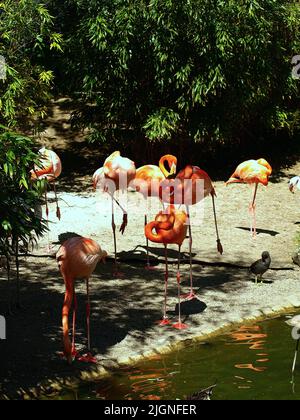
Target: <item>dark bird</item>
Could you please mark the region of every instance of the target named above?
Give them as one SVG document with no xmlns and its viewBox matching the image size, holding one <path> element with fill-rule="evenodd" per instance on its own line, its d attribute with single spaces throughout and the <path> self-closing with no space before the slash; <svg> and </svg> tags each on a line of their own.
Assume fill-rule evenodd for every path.
<svg viewBox="0 0 300 420">
<path fill-rule="evenodd" d="M 214 385 L 206 389 L 200 391 L 186 398 L 187 401 L 210 401 L 213 394 L 213 392 L 217 385 Z"/>
<path fill-rule="evenodd" d="M 250 272 L 254 275 L 255 275 L 255 283 L 258 284 L 258 279 L 259 277 L 261 282 L 262 282 L 262 278 L 264 274 L 268 271 L 271 265 L 271 257 L 269 253 L 270 252 L 263 252 L 262 254 L 262 258 L 254 263 L 250 268 Z"/>
</svg>

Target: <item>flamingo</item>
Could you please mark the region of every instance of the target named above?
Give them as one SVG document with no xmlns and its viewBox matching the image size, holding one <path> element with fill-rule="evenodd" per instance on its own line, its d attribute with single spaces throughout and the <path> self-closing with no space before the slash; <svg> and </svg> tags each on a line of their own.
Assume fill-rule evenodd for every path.
<svg viewBox="0 0 300 420">
<path fill-rule="evenodd" d="M 45 148 L 40 149 L 38 153 L 40 157 L 40 163 L 36 164 L 34 168 L 31 172 L 31 180 L 47 180 L 51 184 L 53 184 L 56 202 L 56 215 L 59 220 L 61 219 L 61 214 L 58 202 L 56 186 L 56 179 L 61 175 L 62 171 L 62 165 L 61 160 L 55 152 Z M 47 190 L 46 188 L 45 193 L 46 210 L 47 222 L 49 218 L 49 211 L 47 194 Z"/>
<path fill-rule="evenodd" d="M 298 176 L 294 177 L 289 181 L 289 188 L 291 192 L 291 193 L 295 193 L 295 191 L 296 187 L 299 191 L 300 189 L 300 177 Z"/>
<path fill-rule="evenodd" d="M 286 322 L 289 326 L 293 327 L 294 331 L 293 332 L 293 336 L 295 333 L 296 343 L 295 355 L 294 357 L 292 369 L 293 376 L 296 368 L 298 355 L 299 350 L 300 338 L 300 315 L 296 315 L 298 316 L 295 316 L 291 319 Z"/>
<path fill-rule="evenodd" d="M 65 297 L 62 313 L 64 353 L 68 363 L 72 363 L 73 357 L 77 356 L 75 344 L 76 322 L 77 301 L 75 291 L 75 281 L 78 279 L 86 279 L 87 293 L 87 306 L 86 310 L 87 324 L 88 348 L 89 354 L 78 359 L 81 361 L 90 362 L 96 362 L 90 353 L 91 348 L 90 331 L 90 307 L 89 280 L 99 261 L 105 262 L 107 255 L 95 241 L 81 237 L 73 237 L 65 242 L 58 251 L 56 258 L 62 276 L 63 276 L 66 288 Z M 69 336 L 69 313 L 74 300 L 73 319 L 73 338 L 71 343 Z"/>
<path fill-rule="evenodd" d="M 97 170 L 93 176 L 93 181 L 94 189 L 100 188 L 104 192 L 108 193 L 110 195 L 112 204 L 112 227 L 114 243 L 115 267 L 115 276 L 122 274 L 117 272 L 117 246 L 114 203 L 115 203 L 119 206 L 123 213 L 123 222 L 120 228 L 120 231 L 123 235 L 128 223 L 128 215 L 126 211 L 115 198 L 114 195 L 116 191 L 125 191 L 131 182 L 135 179 L 136 171 L 135 163 L 127 158 L 122 157 L 120 152 L 117 151 L 107 158 L 103 167 Z"/>
<path fill-rule="evenodd" d="M 165 155 L 160 159 L 159 166 L 153 165 L 147 165 L 140 168 L 136 170 L 136 176 L 133 182 L 133 187 L 136 191 L 141 193 L 144 197 L 146 199 L 150 197 L 159 197 L 159 185 L 162 181 L 166 179 L 170 179 L 176 176 L 177 168 L 177 158 L 172 155 Z M 149 251 L 149 241 L 146 237 L 147 261 L 146 269 L 151 270 Z M 146 213 L 145 216 L 145 227 L 148 223 L 148 218 Z M 169 169 L 165 168 L 168 164 Z"/>
<path fill-rule="evenodd" d="M 178 259 L 177 284 L 178 288 L 179 314 L 178 323 L 174 324 L 173 327 L 179 330 L 183 330 L 187 328 L 187 325 L 183 324 L 181 318 L 181 276 L 180 272 L 181 258 L 181 247 L 187 235 L 187 231 L 188 215 L 183 211 L 176 210 L 174 206 L 170 206 L 166 211 L 161 211 L 156 217 L 154 221 L 145 226 L 145 235 L 151 242 L 164 244 L 165 250 L 165 280 L 164 309 L 163 318 L 159 325 L 164 326 L 170 324 L 167 314 L 167 298 L 169 274 L 168 263 L 168 250 L 167 248 L 169 244 L 175 244 L 179 246 Z"/>
<path fill-rule="evenodd" d="M 189 222 L 189 244 L 190 266 L 190 292 L 184 296 L 185 299 L 190 300 L 196 298 L 193 282 L 193 269 L 192 250 L 193 244 L 192 229 L 190 211 L 190 206 L 197 204 L 205 198 L 211 195 L 213 206 L 214 218 L 217 240 L 217 250 L 222 256 L 223 252 L 223 247 L 221 243 L 218 226 L 215 202 L 216 193 L 210 177 L 205 171 L 196 166 L 188 165 L 186 168 L 179 172 L 175 179 L 163 181 L 160 186 L 160 197 L 162 201 L 167 201 L 172 205 L 185 205 Z"/>
<path fill-rule="evenodd" d="M 253 198 L 248 209 L 253 216 L 253 221 L 250 226 L 250 231 L 254 239 L 257 235 L 256 224 L 256 201 L 258 189 L 258 185 L 261 184 L 267 186 L 269 182 L 269 178 L 272 173 L 272 168 L 268 162 L 264 159 L 257 160 L 251 160 L 244 162 L 238 166 L 236 170 L 226 184 L 227 185 L 231 184 L 236 183 L 254 184 L 254 191 Z"/>
</svg>

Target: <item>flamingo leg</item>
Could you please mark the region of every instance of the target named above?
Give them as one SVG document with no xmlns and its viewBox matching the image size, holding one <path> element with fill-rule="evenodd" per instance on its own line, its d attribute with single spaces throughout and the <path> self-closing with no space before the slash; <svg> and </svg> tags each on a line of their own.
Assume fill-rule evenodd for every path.
<svg viewBox="0 0 300 420">
<path fill-rule="evenodd" d="M 149 270 L 150 270 L 150 264 L 149 247 L 149 240 L 146 235 L 146 242 L 147 258 L 147 262 L 146 269 Z M 148 219 L 146 213 L 145 215 L 145 225 L 146 227 L 148 223 Z"/>
<path fill-rule="evenodd" d="M 250 205 L 249 210 L 252 217 L 250 228 L 250 231 L 253 238 L 256 238 L 257 234 L 256 223 L 256 200 L 258 189 L 258 183 L 255 184 L 253 199 Z"/>
<path fill-rule="evenodd" d="M 89 278 L 86 279 L 87 296 L 86 313 L 87 331 L 88 351 L 89 352 L 85 355 L 77 359 L 81 362 L 95 364 L 97 363 L 97 359 L 91 355 L 91 344 L 90 323 L 90 318 L 91 310 L 90 299 L 90 295 Z"/>
<path fill-rule="evenodd" d="M 222 255 L 224 251 L 223 248 L 220 237 L 219 232 L 217 217 L 216 207 L 215 200 L 215 193 L 212 193 L 211 195 L 212 197 L 213 209 L 215 226 L 217 239 L 217 248 L 218 252 Z"/>
<path fill-rule="evenodd" d="M 149 243 L 149 240 L 146 235 L 146 247 L 147 257 L 147 261 L 145 269 L 148 271 L 155 271 L 155 267 L 153 266 L 151 266 L 150 261 Z M 148 222 L 148 218 L 146 214 L 145 215 L 145 226 L 147 226 Z"/>
<path fill-rule="evenodd" d="M 59 221 L 61 220 L 61 213 L 60 208 L 58 202 L 58 198 L 56 185 L 55 178 L 54 179 L 53 184 L 53 188 L 55 196 L 56 206 L 56 215 Z"/>
<path fill-rule="evenodd" d="M 47 250 L 49 254 L 50 252 L 50 241 L 49 224 L 49 207 L 48 203 L 47 188 L 45 191 L 44 197 L 45 197 L 46 212 L 46 216 L 47 234 L 47 238 L 48 246 Z"/>
<path fill-rule="evenodd" d="M 180 272 L 181 260 L 181 248 L 179 245 L 178 260 L 178 268 L 177 275 L 178 295 L 178 311 L 179 309 L 178 323 L 173 325 L 173 328 L 180 330 L 184 330 L 188 328 L 186 324 L 182 323 L 181 310 L 181 276 Z"/>
<path fill-rule="evenodd" d="M 167 245 L 165 245 L 165 280 L 164 299 L 164 306 L 163 317 L 162 321 L 158 324 L 161 326 L 165 326 L 170 324 L 170 322 L 167 315 L 167 301 L 168 285 L 169 273 L 168 258 L 168 254 Z"/>
<path fill-rule="evenodd" d="M 123 235 L 125 231 L 128 224 L 128 214 L 127 212 L 117 199 L 116 199 L 112 193 L 108 192 L 112 199 L 114 203 L 116 203 L 123 213 L 123 220 L 122 224 L 120 228 L 120 231 L 122 234 Z M 114 212 L 113 213 L 114 215 Z"/>
<path fill-rule="evenodd" d="M 74 286 L 74 293 L 73 312 L 73 323 L 72 342 L 72 354 L 73 358 L 75 356 L 76 358 L 77 354 L 75 341 L 76 331 L 76 316 L 78 308 L 77 298 L 75 290 L 75 283 Z"/>
<path fill-rule="evenodd" d="M 192 230 L 190 212 L 190 208 L 187 204 L 186 207 L 189 223 L 189 248 L 190 268 L 190 290 L 189 294 L 181 296 L 185 299 L 188 300 L 192 300 L 196 298 L 196 293 L 194 292 L 193 279 L 193 264 L 192 251 L 193 243 Z"/>
<path fill-rule="evenodd" d="M 116 225 L 115 222 L 115 208 L 114 204 L 116 203 L 121 208 L 124 213 L 123 225 L 123 231 L 121 227 L 122 235 L 127 225 L 127 214 L 123 208 L 119 203 L 114 197 L 113 194 L 110 194 L 111 198 L 112 206 L 112 229 L 113 233 L 114 247 L 115 263 L 114 274 L 113 272 L 114 277 L 124 277 L 123 273 L 119 272 L 118 270 L 117 249 Z"/>
<path fill-rule="evenodd" d="M 116 229 L 114 209 L 114 199 L 112 195 L 112 228 L 113 234 L 114 246 L 115 264 L 115 269 L 117 272 L 117 244 L 116 233 Z"/>
<path fill-rule="evenodd" d="M 17 306 L 20 310 L 21 306 L 20 287 L 20 271 L 19 252 L 19 239 L 17 236 L 16 241 L 16 261 L 15 259 L 16 269 L 17 287 Z"/>
<path fill-rule="evenodd" d="M 6 269 L 7 273 L 8 291 L 9 298 L 8 309 L 8 315 L 12 315 L 12 298 L 11 281 L 11 270 L 9 258 L 9 255 L 6 255 Z"/>
<path fill-rule="evenodd" d="M 292 373 L 294 376 L 294 374 L 296 367 L 297 361 L 299 349 L 300 340 L 298 340 L 297 343 L 295 353 L 292 369 Z"/>
<path fill-rule="evenodd" d="M 90 298 L 89 281 L 88 277 L 86 280 L 87 294 L 87 305 L 86 310 L 87 326 L 87 330 L 88 348 L 89 353 L 91 349 L 91 345 L 90 326 L 90 315 L 91 311 Z"/>
</svg>

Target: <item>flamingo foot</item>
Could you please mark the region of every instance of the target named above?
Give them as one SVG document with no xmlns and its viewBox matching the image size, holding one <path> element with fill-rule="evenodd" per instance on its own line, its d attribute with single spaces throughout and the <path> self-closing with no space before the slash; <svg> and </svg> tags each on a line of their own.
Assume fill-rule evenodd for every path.
<svg viewBox="0 0 300 420">
<path fill-rule="evenodd" d="M 186 294 L 181 296 L 182 299 L 190 301 L 191 300 L 197 299 L 197 294 L 192 290 L 191 289 L 190 293 Z"/>
<path fill-rule="evenodd" d="M 122 235 L 124 235 L 126 228 L 128 224 L 128 215 L 126 214 L 124 214 L 123 218 L 123 222 L 120 228 L 120 230 L 119 230 Z"/>
<path fill-rule="evenodd" d="M 76 359 L 78 358 L 79 354 L 77 350 L 75 349 L 77 348 L 73 348 L 72 350 L 72 354 L 71 352 L 73 358 Z"/>
<path fill-rule="evenodd" d="M 87 354 L 82 356 L 78 356 L 77 359 L 79 362 L 91 364 L 97 364 L 97 360 L 94 356 L 93 357 L 91 353 L 87 353 Z"/>
<path fill-rule="evenodd" d="M 68 361 L 66 362 L 70 365 L 72 365 L 72 363 L 73 363 L 75 359 L 71 353 L 71 355 L 67 355 L 63 352 L 58 352 L 60 353 L 56 353 L 61 360 Z"/>
<path fill-rule="evenodd" d="M 113 273 L 113 277 L 117 279 L 123 279 L 125 278 L 125 274 L 124 273 L 117 270 L 116 269 Z"/>
<path fill-rule="evenodd" d="M 188 329 L 188 326 L 185 324 L 181 322 L 177 322 L 179 323 L 173 325 L 172 327 L 178 330 L 184 330 Z"/>
<path fill-rule="evenodd" d="M 157 322 L 159 326 L 162 326 L 160 327 L 171 325 L 171 323 L 169 319 L 168 318 L 164 318 L 163 320 Z"/>
<path fill-rule="evenodd" d="M 155 267 L 150 265 L 146 265 L 145 270 L 148 271 L 155 271 L 158 269 Z"/>
</svg>

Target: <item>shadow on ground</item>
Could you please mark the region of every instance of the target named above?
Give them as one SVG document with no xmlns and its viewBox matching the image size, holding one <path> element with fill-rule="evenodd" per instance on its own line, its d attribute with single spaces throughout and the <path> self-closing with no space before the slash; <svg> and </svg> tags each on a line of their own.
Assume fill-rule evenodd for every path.
<svg viewBox="0 0 300 420">
<path fill-rule="evenodd" d="M 62 350 L 61 329 L 61 312 L 64 296 L 64 287 L 54 260 L 42 259 L 27 260 L 27 269 L 22 271 L 22 303 L 25 310 L 16 310 L 12 316 L 7 317 L 7 341 L 0 341 L 0 355 L 2 362 L 0 366 L 1 392 L 17 398 L 16 390 L 22 387 L 27 389 L 47 380 L 78 375 L 81 370 L 90 368 L 86 365 L 76 364 L 70 368 L 57 354 Z M 148 334 L 157 331 L 158 334 L 177 337 L 175 332 L 158 329 L 157 322 L 161 317 L 164 283 L 164 266 L 160 265 L 155 272 L 146 272 L 143 264 L 122 264 L 122 270 L 125 275 L 123 280 L 117 280 L 112 277 L 113 263 L 99 265 L 91 281 L 92 327 L 92 342 L 94 354 L 100 355 L 100 363 L 104 355 L 124 340 L 134 340 L 135 351 L 142 354 L 146 350 L 151 350 L 148 346 Z M 205 290 L 219 290 L 223 293 L 230 293 L 242 286 L 235 280 L 239 278 L 238 273 L 216 268 L 209 269 L 209 274 L 202 275 L 202 267 L 195 267 L 194 288 L 202 299 L 183 303 L 182 310 L 184 321 L 194 324 L 190 316 L 200 315 L 210 307 L 205 301 Z M 78 349 L 84 352 L 86 344 L 86 321 L 85 316 L 86 294 L 84 282 L 77 281 L 76 287 L 78 300 L 77 337 Z M 176 265 L 170 264 L 169 303 L 169 313 L 172 321 L 176 321 L 178 311 L 177 300 Z M 7 308 L 8 294 L 7 283 L 4 277 L 0 277 L 0 313 L 5 313 Z M 184 292 L 188 291 L 189 285 L 188 266 L 182 266 L 183 277 L 182 288 Z"/>
</svg>

